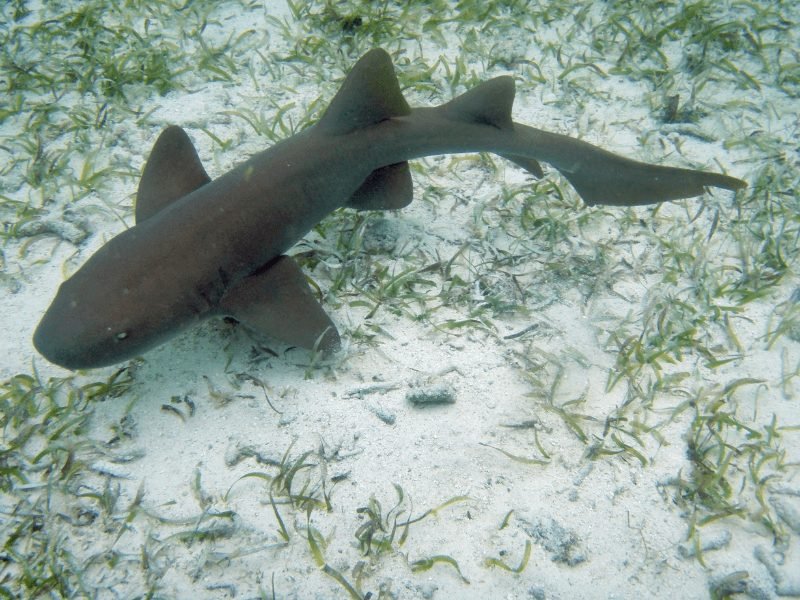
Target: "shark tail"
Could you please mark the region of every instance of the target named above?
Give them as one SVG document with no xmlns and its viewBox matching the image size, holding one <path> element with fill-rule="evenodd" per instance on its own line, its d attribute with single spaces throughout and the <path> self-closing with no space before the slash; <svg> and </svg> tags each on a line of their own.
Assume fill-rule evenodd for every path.
<svg viewBox="0 0 800 600">
<path fill-rule="evenodd" d="M 619 156 L 578 140 L 558 136 L 559 153 L 569 156 L 568 160 L 554 159 L 551 163 L 572 185 L 587 205 L 638 206 L 702 195 L 709 186 L 736 191 L 748 185 L 742 180 L 723 174 L 643 163 Z"/>
<path fill-rule="evenodd" d="M 513 122 L 511 114 L 515 93 L 514 79 L 509 76 L 501 76 L 482 83 L 439 108 L 447 119 L 490 126 L 522 137 L 525 149 L 524 154 L 499 152 L 499 155 L 527 171 L 537 179 L 544 176 L 539 160 L 552 164 L 573 186 L 587 205 L 599 204 L 625 206 L 641 205 L 701 195 L 709 186 L 737 190 L 746 186 L 745 182 L 726 175 L 687 169 L 651 165 L 624 158 L 579 140 L 538 130 Z"/>
</svg>

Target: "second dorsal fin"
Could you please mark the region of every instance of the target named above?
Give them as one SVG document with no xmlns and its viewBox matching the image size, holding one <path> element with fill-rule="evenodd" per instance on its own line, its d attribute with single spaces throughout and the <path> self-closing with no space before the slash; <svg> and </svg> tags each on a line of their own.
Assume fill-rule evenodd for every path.
<svg viewBox="0 0 800 600">
<path fill-rule="evenodd" d="M 406 115 L 410 113 L 410 109 L 401 92 L 389 54 L 381 49 L 373 49 L 365 54 L 354 66 L 319 122 L 317 128 L 328 134 L 335 135 L 342 134 L 377 123 L 394 116 Z"/>
<path fill-rule="evenodd" d="M 186 132 L 179 126 L 169 126 L 162 132 L 154 145 L 146 164 L 138 187 L 135 211 L 135 223 L 140 223 L 152 216 L 173 202 L 209 182 L 210 178 L 205 171 L 194 147 Z"/>
<path fill-rule="evenodd" d="M 502 129 L 512 129 L 513 125 L 511 114 L 515 93 L 515 85 L 512 76 L 500 76 L 482 83 L 440 107 L 450 119 L 489 125 Z"/>
</svg>

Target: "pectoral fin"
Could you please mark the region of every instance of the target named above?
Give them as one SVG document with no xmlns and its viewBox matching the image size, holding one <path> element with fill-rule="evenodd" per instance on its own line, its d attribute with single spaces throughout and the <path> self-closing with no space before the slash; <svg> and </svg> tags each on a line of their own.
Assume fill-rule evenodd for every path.
<svg viewBox="0 0 800 600">
<path fill-rule="evenodd" d="M 408 162 L 406 161 L 377 169 L 371 173 L 358 189 L 350 198 L 345 206 L 359 210 L 381 210 L 400 209 L 410 204 L 413 198 L 413 185 Z"/>
<path fill-rule="evenodd" d="M 232 317 L 251 329 L 268 336 L 276 338 L 290 345 L 319 350 L 326 354 L 336 352 L 340 346 L 340 337 L 333 323 L 317 301 L 301 269 L 293 259 L 287 256 L 280 256 L 256 273 L 233 285 L 221 300 L 219 309 L 221 313 Z"/>
</svg>

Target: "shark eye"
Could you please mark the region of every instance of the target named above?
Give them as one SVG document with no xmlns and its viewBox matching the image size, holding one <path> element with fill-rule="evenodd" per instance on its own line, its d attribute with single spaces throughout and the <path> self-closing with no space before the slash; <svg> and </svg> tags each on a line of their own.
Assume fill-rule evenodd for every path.
<svg viewBox="0 0 800 600">
<path fill-rule="evenodd" d="M 115 336 L 117 340 L 123 340 L 127 338 L 128 336 L 128 332 L 124 331 L 116 334 L 116 336 Z"/>
</svg>

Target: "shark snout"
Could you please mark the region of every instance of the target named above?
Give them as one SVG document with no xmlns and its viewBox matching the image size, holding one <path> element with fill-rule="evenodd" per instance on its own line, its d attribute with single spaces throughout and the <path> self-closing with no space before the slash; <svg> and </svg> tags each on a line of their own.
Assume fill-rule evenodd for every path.
<svg viewBox="0 0 800 600">
<path fill-rule="evenodd" d="M 37 351 L 51 363 L 72 370 L 95 368 L 109 365 L 124 360 L 134 354 L 130 344 L 125 344 L 127 335 L 117 332 L 102 324 L 108 320 L 103 318 L 102 306 L 87 302 L 78 295 L 63 289 L 68 286 L 62 285 L 53 302 L 42 318 L 33 335 L 33 344 Z"/>
<path fill-rule="evenodd" d="M 38 352 L 50 362 L 59 366 L 72 370 L 84 369 L 99 366 L 93 358 L 92 353 L 81 340 L 85 336 L 75 329 L 73 321 L 59 309 L 58 302 L 55 302 L 45 314 L 36 329 L 33 336 L 33 344 Z"/>
<path fill-rule="evenodd" d="M 64 328 L 48 311 L 35 330 L 33 338 L 33 344 L 37 351 L 50 362 L 57 365 L 68 369 L 75 370 L 87 367 L 85 358 L 82 354 L 70 341 L 64 332 Z"/>
</svg>

